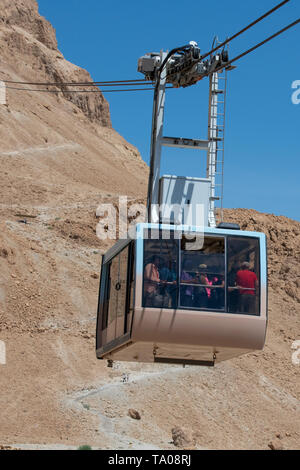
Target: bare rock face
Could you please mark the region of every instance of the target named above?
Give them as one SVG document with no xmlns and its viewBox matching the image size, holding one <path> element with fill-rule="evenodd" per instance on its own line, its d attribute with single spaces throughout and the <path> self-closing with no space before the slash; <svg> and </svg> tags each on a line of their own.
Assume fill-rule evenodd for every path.
<svg viewBox="0 0 300 470">
<path fill-rule="evenodd" d="M 141 419 L 140 413 L 137 410 L 133 409 L 129 409 L 128 412 L 128 414 L 132 419 L 139 420 Z"/>
<path fill-rule="evenodd" d="M 184 448 L 190 446 L 192 442 L 190 438 L 187 434 L 185 430 L 184 430 L 178 426 L 177 426 L 172 429 L 172 440 L 175 446 L 178 447 Z"/>
<path fill-rule="evenodd" d="M 55 30 L 47 20 L 39 15 L 36 0 L 1 0 L 0 25 L 0 43 L 1 61 L 12 69 L 14 73 L 0 78 L 16 81 L 31 81 L 52 83 L 89 82 L 93 80 L 88 72 L 65 60 L 62 54 L 58 51 Z M 92 88 L 97 93 L 85 93 L 91 88 L 83 87 L 76 88 L 81 93 L 69 93 L 75 87 L 61 86 L 47 88 L 54 92 L 57 91 L 57 96 L 62 96 L 74 104 L 92 121 L 96 121 L 104 127 L 111 127 L 109 108 L 108 104 L 98 87 Z"/>
<path fill-rule="evenodd" d="M 43 18 L 38 15 L 38 6 L 36 0 L 2 0 L 0 19 L 7 25 L 18 26 L 24 29 L 33 36 L 40 42 L 50 49 L 57 50 L 57 44 L 55 31 L 51 24 Z"/>
<path fill-rule="evenodd" d="M 268 445 L 268 447 L 272 450 L 284 450 L 283 446 L 279 439 L 278 439 L 271 441 Z"/>
</svg>

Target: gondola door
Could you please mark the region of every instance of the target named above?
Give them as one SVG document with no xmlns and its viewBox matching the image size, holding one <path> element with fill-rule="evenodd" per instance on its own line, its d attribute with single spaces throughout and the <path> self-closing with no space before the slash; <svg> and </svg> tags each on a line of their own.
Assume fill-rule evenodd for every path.
<svg viewBox="0 0 300 470">
<path fill-rule="evenodd" d="M 127 246 L 118 252 L 111 258 L 103 263 L 102 268 L 99 303 L 98 318 L 97 348 L 102 347 L 112 342 L 121 337 L 127 332 L 128 326 L 128 306 L 129 301 L 128 288 L 128 277 L 130 261 L 131 245 L 127 244 Z"/>
<path fill-rule="evenodd" d="M 118 306 L 119 282 L 119 266 L 120 262 L 119 257 L 121 255 L 117 255 L 111 262 L 109 266 L 108 299 L 107 325 L 106 338 L 106 343 L 113 341 L 116 337 L 117 311 Z"/>
<path fill-rule="evenodd" d="M 118 274 L 117 289 L 118 297 L 117 295 L 116 314 L 116 324 L 115 337 L 118 338 L 125 334 L 126 321 L 127 307 L 127 292 L 128 272 L 129 250 L 129 245 L 119 254 L 119 265 Z"/>
</svg>

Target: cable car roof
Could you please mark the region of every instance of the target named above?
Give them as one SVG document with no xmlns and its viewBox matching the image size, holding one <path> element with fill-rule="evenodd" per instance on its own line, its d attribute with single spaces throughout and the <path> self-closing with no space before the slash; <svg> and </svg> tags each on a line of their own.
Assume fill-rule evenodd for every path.
<svg viewBox="0 0 300 470">
<path fill-rule="evenodd" d="M 202 227 L 198 226 L 178 225 L 161 224 L 149 223 L 138 223 L 136 227 L 137 238 L 143 238 L 144 230 L 149 229 L 155 230 L 178 231 L 183 233 L 190 233 L 190 232 L 220 235 L 243 236 L 256 237 L 261 239 L 265 239 L 266 235 L 264 233 L 252 231 L 239 231 L 235 229 L 231 229 L 215 228 L 206 226 Z"/>
</svg>

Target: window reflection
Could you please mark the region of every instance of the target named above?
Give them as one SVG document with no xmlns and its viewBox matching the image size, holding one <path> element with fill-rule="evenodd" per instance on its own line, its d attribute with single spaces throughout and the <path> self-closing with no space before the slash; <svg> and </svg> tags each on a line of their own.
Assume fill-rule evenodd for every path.
<svg viewBox="0 0 300 470">
<path fill-rule="evenodd" d="M 190 240 L 183 237 L 181 244 L 181 256 L 180 305 L 183 307 L 188 307 L 200 309 L 213 309 L 220 310 L 224 309 L 225 303 L 224 289 L 225 273 L 225 247 L 224 238 L 218 237 L 207 237 L 202 240 L 201 246 L 199 246 L 199 240 L 195 240 L 195 248 L 194 250 Z"/>
<path fill-rule="evenodd" d="M 236 236 L 195 235 L 192 239 L 183 235 L 181 239 L 163 237 L 163 231 L 154 239 L 149 238 L 144 240 L 143 291 L 143 306 L 151 308 L 182 308 L 199 310 L 226 311 L 230 313 L 259 314 L 259 298 L 260 294 L 259 283 L 259 274 L 260 270 L 259 259 L 259 240 L 255 238 Z M 225 271 L 225 243 L 227 239 L 227 266 Z"/>
<path fill-rule="evenodd" d="M 163 234 L 161 231 L 159 239 L 155 240 L 145 240 L 144 245 L 144 274 L 143 297 L 143 306 L 147 307 L 162 308 L 176 308 L 177 304 L 177 268 L 178 246 L 178 241 L 173 239 L 163 239 Z"/>
<path fill-rule="evenodd" d="M 125 324 L 127 312 L 127 278 L 129 254 L 129 246 L 127 246 L 110 261 L 107 265 L 103 267 L 106 278 L 105 283 L 105 289 L 106 291 L 103 303 L 99 305 L 102 310 L 103 320 L 102 327 L 104 342 L 109 342 L 121 336 L 125 333 Z"/>
</svg>

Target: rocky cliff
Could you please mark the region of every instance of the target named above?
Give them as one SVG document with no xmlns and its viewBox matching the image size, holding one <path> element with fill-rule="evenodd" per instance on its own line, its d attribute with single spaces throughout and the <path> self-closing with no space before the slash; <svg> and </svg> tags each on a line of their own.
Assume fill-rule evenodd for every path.
<svg viewBox="0 0 300 470">
<path fill-rule="evenodd" d="M 65 60 L 62 54 L 58 51 L 55 30 L 47 20 L 39 15 L 37 2 L 33 0 L 1 0 L 0 26 L 1 32 L 0 36 L 1 44 L 0 48 L 1 62 L 1 77 L 6 79 L 11 78 L 16 81 L 56 82 L 61 83 L 79 82 L 83 83 L 92 80 L 88 72 L 76 66 Z M 108 104 L 101 93 L 82 93 L 78 94 L 70 93 L 71 87 L 58 87 L 57 90 L 63 90 L 62 96 L 76 105 L 90 120 L 95 121 L 106 127 L 111 127 L 111 123 Z M 4 64 L 9 66 L 6 75 Z M 50 87 L 54 91 L 56 87 Z M 85 90 L 82 87 L 76 89 Z"/>
</svg>

